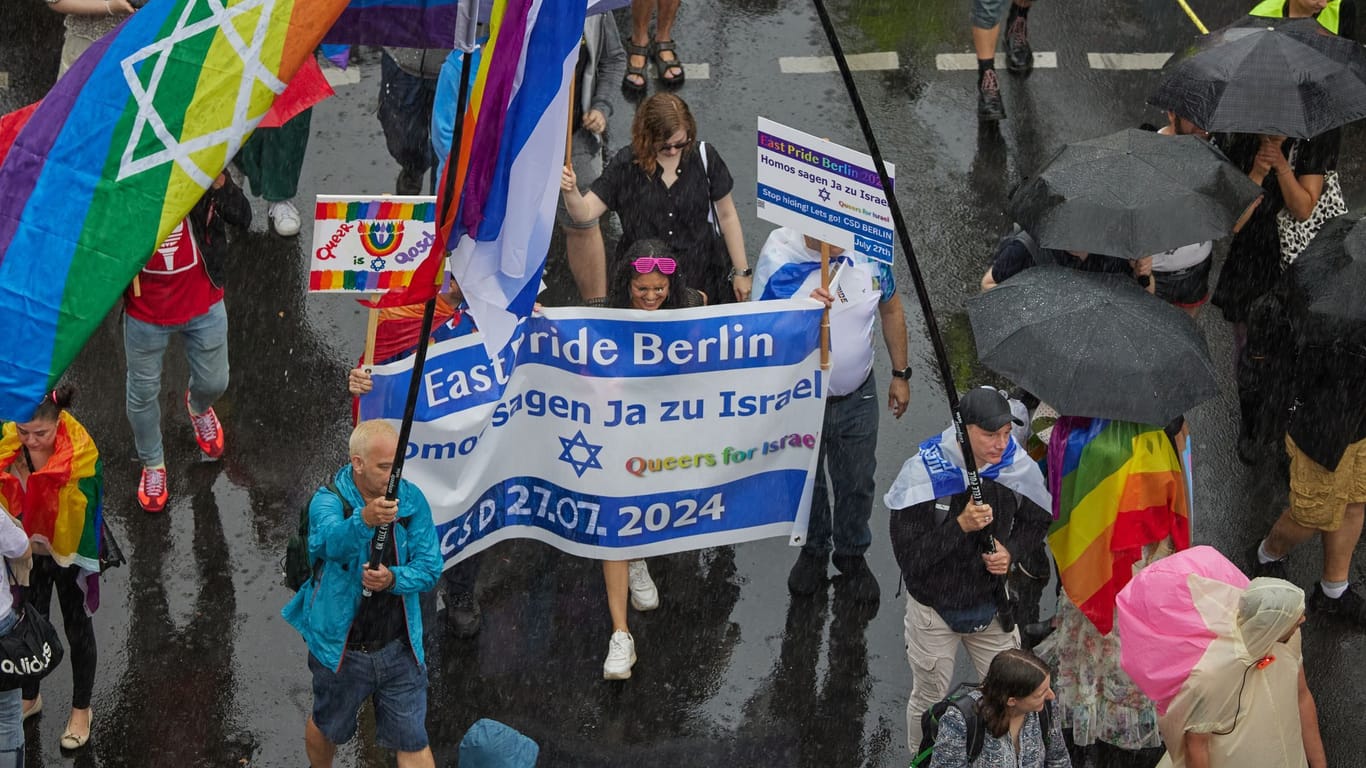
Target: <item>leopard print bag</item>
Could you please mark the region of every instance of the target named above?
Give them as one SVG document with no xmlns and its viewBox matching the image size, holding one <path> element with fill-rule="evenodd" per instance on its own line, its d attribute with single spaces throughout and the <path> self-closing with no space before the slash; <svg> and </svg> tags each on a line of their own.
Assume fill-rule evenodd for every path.
<svg viewBox="0 0 1366 768">
<path fill-rule="evenodd" d="M 1281 250 L 1281 268 L 1286 270 L 1309 244 L 1321 228 L 1330 220 L 1348 212 L 1336 169 L 1324 173 L 1323 188 L 1313 211 L 1306 221 L 1297 221 L 1288 209 L 1282 208 L 1277 215 L 1277 226 Z M 1292 148 L 1288 159 L 1293 168 L 1298 142 Z"/>
</svg>

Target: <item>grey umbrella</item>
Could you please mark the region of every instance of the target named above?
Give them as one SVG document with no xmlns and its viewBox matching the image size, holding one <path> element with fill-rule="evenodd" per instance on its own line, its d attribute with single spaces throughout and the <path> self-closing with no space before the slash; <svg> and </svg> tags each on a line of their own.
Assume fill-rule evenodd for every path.
<svg viewBox="0 0 1366 768">
<path fill-rule="evenodd" d="M 1011 215 L 1045 247 L 1133 259 L 1228 235 L 1241 214 L 1258 196 L 1261 189 L 1210 144 L 1193 136 L 1165 136 L 1137 129 L 1126 130 L 1063 147 L 1036 176 L 1018 188 L 1010 203 Z"/>
<path fill-rule="evenodd" d="M 1205 339 L 1187 314 L 1140 289 L 1130 280 L 1058 267 L 1037 267 L 1023 271 L 967 303 L 980 360 L 991 369 L 1013 380 L 1064 414 L 1123 420 L 1162 425 L 1219 392 Z"/>
<path fill-rule="evenodd" d="M 1166 63 L 1158 89 L 1149 103 L 1177 113 L 1210 132 L 1240 132 L 1310 138 L 1366 116 L 1366 54 L 1357 43 L 1332 35 L 1312 18 L 1284 19 L 1249 17 L 1201 38 Z"/>
<path fill-rule="evenodd" d="M 1334 218 L 1325 224 L 1288 270 L 1291 289 L 1290 294 L 1294 307 L 1312 316 L 1337 319 L 1366 325 L 1366 224 L 1361 211 Z"/>
</svg>

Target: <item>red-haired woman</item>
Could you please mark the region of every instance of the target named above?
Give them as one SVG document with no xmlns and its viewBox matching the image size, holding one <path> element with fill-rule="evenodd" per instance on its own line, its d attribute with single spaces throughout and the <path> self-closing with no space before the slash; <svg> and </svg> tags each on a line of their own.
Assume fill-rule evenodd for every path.
<svg viewBox="0 0 1366 768">
<path fill-rule="evenodd" d="M 630 245 L 642 239 L 661 239 L 676 255 L 684 284 L 707 295 L 712 303 L 749 300 L 752 273 L 747 260 L 742 229 L 731 194 L 733 179 L 717 150 L 709 145 L 699 152 L 696 123 L 684 100 L 670 93 L 656 93 L 643 103 L 634 117 L 631 144 L 619 151 L 585 195 L 580 193 L 572 166 L 563 168 L 561 186 L 567 210 L 575 221 L 591 221 L 609 210 L 617 211 L 623 231 L 613 259 L 608 260 L 608 274 L 613 274 Z"/>
</svg>

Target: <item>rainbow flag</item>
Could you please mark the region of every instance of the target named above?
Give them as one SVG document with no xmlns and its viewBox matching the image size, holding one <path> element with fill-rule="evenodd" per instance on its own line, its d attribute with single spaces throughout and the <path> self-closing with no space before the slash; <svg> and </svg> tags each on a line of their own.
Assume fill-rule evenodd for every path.
<svg viewBox="0 0 1366 768">
<path fill-rule="evenodd" d="M 344 0 L 161 0 L 148 4 L 89 49 L 47 95 L 14 140 L 0 168 L 0 316 L 7 318 L 7 342 L 0 351 L 0 416 L 26 421 L 41 397 L 60 376 L 148 258 L 232 158 L 346 4 Z"/>
<path fill-rule="evenodd" d="M 1064 416 L 1053 426 L 1048 455 L 1048 480 L 1053 499 L 1055 521 L 1047 537 L 1064 587 L 1072 601 L 1104 635 L 1112 630 L 1116 596 L 1132 577 L 1133 565 L 1143 557 L 1142 547 L 1171 536 L 1177 550 L 1188 548 L 1191 539 L 1184 472 L 1170 440 L 1160 427 L 1129 422 Z"/>
<path fill-rule="evenodd" d="M 0 495 L 11 514 L 20 517 L 24 528 L 31 538 L 47 545 L 54 560 L 62 566 L 74 565 L 86 571 L 99 573 L 99 546 L 102 521 L 102 463 L 96 446 L 84 427 L 66 411 L 59 418 L 55 452 L 45 465 L 29 478 L 27 490 L 21 489 L 18 480 L 8 471 L 15 461 L 24 461 L 16 423 L 6 422 L 0 434 Z"/>
</svg>

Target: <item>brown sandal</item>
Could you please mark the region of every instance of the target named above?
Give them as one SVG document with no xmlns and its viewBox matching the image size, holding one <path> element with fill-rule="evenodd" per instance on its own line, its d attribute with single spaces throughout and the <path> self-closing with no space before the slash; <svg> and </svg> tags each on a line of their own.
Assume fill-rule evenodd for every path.
<svg viewBox="0 0 1366 768">
<path fill-rule="evenodd" d="M 677 54 L 676 41 L 657 41 L 652 39 L 650 45 L 651 53 L 656 69 L 656 74 L 661 83 L 671 86 L 679 86 L 684 83 L 686 75 L 683 65 Z M 670 70 L 677 70 L 677 74 L 672 77 L 666 77 L 666 73 Z M 673 55 L 671 59 L 665 59 L 660 53 L 667 52 Z"/>
<path fill-rule="evenodd" d="M 634 44 L 629 38 L 622 43 L 628 54 L 626 72 L 622 81 L 622 88 L 625 93 L 631 96 L 639 96 L 644 94 L 647 89 L 646 67 L 648 66 L 652 52 L 652 43 L 643 46 Z M 640 67 L 630 65 L 630 56 L 641 56 L 644 62 Z M 632 81 L 632 76 L 639 77 L 639 83 Z"/>
</svg>

